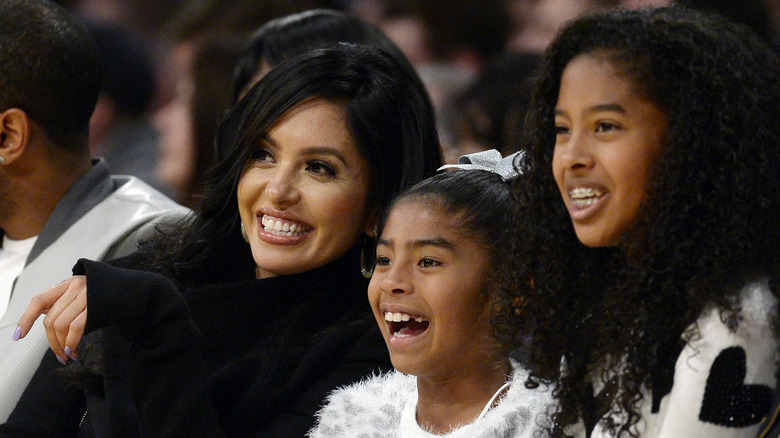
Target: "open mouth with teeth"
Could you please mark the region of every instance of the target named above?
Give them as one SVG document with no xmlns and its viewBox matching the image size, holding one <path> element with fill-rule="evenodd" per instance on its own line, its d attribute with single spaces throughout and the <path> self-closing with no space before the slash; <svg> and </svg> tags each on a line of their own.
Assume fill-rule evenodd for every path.
<svg viewBox="0 0 780 438">
<path fill-rule="evenodd" d="M 597 202 L 605 194 L 602 190 L 595 188 L 578 187 L 570 190 L 569 193 L 570 198 L 573 204 L 577 208 L 585 208 Z"/>
<path fill-rule="evenodd" d="M 279 218 L 263 215 L 261 221 L 264 231 L 271 234 L 281 236 L 301 236 L 309 232 L 312 228 L 308 226 L 295 222 Z"/>
<path fill-rule="evenodd" d="M 384 316 L 387 323 L 388 331 L 391 335 L 397 338 L 407 338 L 420 335 L 428 329 L 429 323 L 425 318 L 404 313 L 392 312 L 385 312 Z"/>
</svg>

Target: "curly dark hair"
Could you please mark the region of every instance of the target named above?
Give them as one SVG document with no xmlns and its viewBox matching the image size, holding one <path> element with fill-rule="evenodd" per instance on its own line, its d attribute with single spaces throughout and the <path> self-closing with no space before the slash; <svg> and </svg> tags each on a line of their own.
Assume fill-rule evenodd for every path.
<svg viewBox="0 0 780 438">
<path fill-rule="evenodd" d="M 503 271 L 501 300 L 493 321 L 496 333 L 507 348 L 515 348 L 532 334 L 534 341 L 524 353 L 534 371 L 528 384 L 553 381 L 559 406 L 553 416 L 553 435 L 565 435 L 565 426 L 583 420 L 588 429 L 599 421 L 614 434 L 636 436 L 644 387 L 660 395 L 671 385 L 675 362 L 687 330 L 708 306 L 717 306 L 725 323 L 736 329 L 739 291 L 749 282 L 768 277 L 773 294 L 778 295 L 780 191 L 780 71 L 776 57 L 750 30 L 718 18 L 675 7 L 637 11 L 603 11 L 579 18 L 562 29 L 546 52 L 539 73 L 522 147 L 527 150 L 523 177 L 514 183 L 521 207 L 516 219 L 517 232 L 511 243 L 515 256 Z M 668 114 L 668 129 L 662 156 L 655 168 L 648 198 L 635 225 L 622 238 L 617 248 L 587 248 L 577 239 L 552 174 L 552 160 L 555 141 L 554 113 L 563 71 L 573 58 L 587 53 L 603 56 L 648 99 Z M 617 390 L 596 400 L 590 383 L 595 369 L 601 371 L 596 377 L 619 376 Z"/>
</svg>

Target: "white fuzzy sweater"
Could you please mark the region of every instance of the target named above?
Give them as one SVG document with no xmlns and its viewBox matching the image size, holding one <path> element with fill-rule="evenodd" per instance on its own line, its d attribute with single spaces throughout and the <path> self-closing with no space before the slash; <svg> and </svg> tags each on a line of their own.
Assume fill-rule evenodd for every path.
<svg viewBox="0 0 780 438">
<path fill-rule="evenodd" d="M 311 438 L 361 437 L 380 438 L 446 437 L 491 438 L 510 437 L 514 438 L 544 436 L 539 434 L 546 423 L 546 410 L 551 402 L 551 389 L 542 385 L 536 389 L 529 389 L 523 386 L 528 374 L 524 369 L 516 367 L 509 388 L 496 405 L 471 424 L 464 425 L 444 435 L 436 435 L 425 430 L 416 423 L 417 393 L 416 377 L 395 372 L 373 377 L 356 384 L 334 391 L 328 398 L 325 405 L 318 414 L 317 425 L 308 433 Z"/>
</svg>

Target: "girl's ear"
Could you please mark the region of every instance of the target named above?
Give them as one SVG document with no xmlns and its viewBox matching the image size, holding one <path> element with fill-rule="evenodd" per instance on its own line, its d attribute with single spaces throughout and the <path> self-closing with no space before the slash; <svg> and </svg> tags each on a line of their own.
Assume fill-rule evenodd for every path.
<svg viewBox="0 0 780 438">
<path fill-rule="evenodd" d="M 378 231 L 379 213 L 379 209 L 375 208 L 369 217 L 366 225 L 365 234 L 372 238 L 376 238 Z"/>
</svg>

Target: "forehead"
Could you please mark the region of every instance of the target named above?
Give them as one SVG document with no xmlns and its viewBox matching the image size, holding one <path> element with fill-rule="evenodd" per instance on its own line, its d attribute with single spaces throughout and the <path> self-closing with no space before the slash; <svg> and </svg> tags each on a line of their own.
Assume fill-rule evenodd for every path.
<svg viewBox="0 0 780 438">
<path fill-rule="evenodd" d="M 294 136 L 300 141 L 311 143 L 324 143 L 321 145 L 340 146 L 357 151 L 355 140 L 347 127 L 347 121 L 345 112 L 341 106 L 331 101 L 320 98 L 314 98 L 299 103 L 284 114 L 268 129 L 267 134 L 271 139 L 284 136 Z"/>
<path fill-rule="evenodd" d="M 574 58 L 567 64 L 562 73 L 560 84 L 557 104 L 588 105 L 596 102 L 601 103 L 608 101 L 638 101 L 651 102 L 636 83 L 632 75 L 628 74 L 626 65 L 603 53 L 589 53 L 580 55 Z"/>
<path fill-rule="evenodd" d="M 430 197 L 414 197 L 401 200 L 393 206 L 383 228 L 381 238 L 385 240 L 408 241 L 427 239 L 435 236 L 446 239 L 452 243 L 461 242 L 466 237 L 460 222 L 458 213 L 449 213 L 443 207 L 440 200 Z"/>
</svg>

